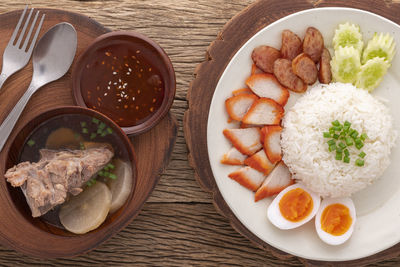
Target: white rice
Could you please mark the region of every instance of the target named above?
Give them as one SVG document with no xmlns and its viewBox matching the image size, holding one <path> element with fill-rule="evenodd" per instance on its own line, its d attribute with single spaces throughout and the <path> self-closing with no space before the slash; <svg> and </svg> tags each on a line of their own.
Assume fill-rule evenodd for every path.
<svg viewBox="0 0 400 267">
<path fill-rule="evenodd" d="M 284 161 L 295 178 L 302 182 L 309 188 L 323 197 L 340 197 L 349 196 L 371 184 L 381 176 L 390 163 L 390 152 L 395 143 L 397 132 L 393 130 L 393 121 L 386 106 L 380 102 L 365 90 L 356 88 L 350 84 L 333 83 L 328 85 L 318 85 L 308 90 L 287 113 L 283 119 L 283 129 L 281 142 Z M 333 120 L 343 123 L 347 120 L 351 123 L 351 128 L 355 129 L 360 133 L 366 133 L 368 137 L 361 150 L 365 152 L 365 164 L 362 168 L 354 165 L 360 151 L 354 145 L 349 148 L 350 154 L 350 164 L 335 159 L 335 152 L 329 152 L 327 143 L 328 139 L 323 137 L 323 132 L 328 132 Z"/>
</svg>

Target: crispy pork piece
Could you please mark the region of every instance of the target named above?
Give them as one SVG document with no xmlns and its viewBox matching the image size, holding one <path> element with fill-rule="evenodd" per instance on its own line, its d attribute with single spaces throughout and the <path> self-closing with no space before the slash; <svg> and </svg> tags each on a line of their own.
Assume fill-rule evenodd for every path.
<svg viewBox="0 0 400 267">
<path fill-rule="evenodd" d="M 312 59 L 307 55 L 304 53 L 300 53 L 292 62 L 292 67 L 293 73 L 297 75 L 299 77 L 306 83 L 310 85 L 315 83 L 317 79 L 318 74 L 318 70 L 316 65 Z"/>
<path fill-rule="evenodd" d="M 266 177 L 264 174 L 250 167 L 247 166 L 229 174 L 228 176 L 243 186 L 253 191 L 256 191 L 260 186 L 262 184 Z"/>
<path fill-rule="evenodd" d="M 276 125 L 268 126 L 270 125 L 263 127 L 261 130 L 261 135 L 263 146 L 267 156 L 271 163 L 275 164 L 280 161 L 281 161 L 282 157 L 281 147 L 280 142 L 280 138 L 282 130 L 281 126 Z"/>
<path fill-rule="evenodd" d="M 241 94 L 247 94 L 254 95 L 251 89 L 247 88 L 239 88 L 241 89 L 234 90 L 232 93 L 233 96 L 237 96 Z"/>
<path fill-rule="evenodd" d="M 303 52 L 306 53 L 316 64 L 320 59 L 321 55 L 324 48 L 324 42 L 323 37 L 319 30 L 313 27 L 308 27 L 303 41 Z"/>
<path fill-rule="evenodd" d="M 260 151 L 244 160 L 244 164 L 245 164 L 261 172 L 266 175 L 268 175 L 273 169 L 275 165 L 274 163 L 270 162 L 270 161 L 267 157 L 265 152 L 262 148 Z"/>
<path fill-rule="evenodd" d="M 239 94 L 239 95 L 228 98 L 225 102 L 225 104 L 227 112 L 231 119 L 238 121 L 241 121 L 243 117 L 247 112 L 253 103 L 258 98 L 256 95 L 252 94 Z"/>
<path fill-rule="evenodd" d="M 330 66 L 331 57 L 330 53 L 328 49 L 324 48 L 321 56 L 320 63 L 319 71 L 318 76 L 319 82 L 324 84 L 328 84 L 332 81 L 331 64 Z"/>
<path fill-rule="evenodd" d="M 280 51 L 272 47 L 263 45 L 262 46 L 256 47 L 253 51 L 251 57 L 256 66 L 263 71 L 269 73 L 273 73 L 273 65 L 275 60 L 281 57 L 281 55 Z"/>
<path fill-rule="evenodd" d="M 276 165 L 276 167 L 272 171 L 267 177 L 262 184 L 258 189 L 255 194 L 255 200 L 256 202 L 264 198 L 277 194 L 290 185 L 294 183 L 294 181 L 291 177 L 291 175 L 286 165 L 282 161 Z"/>
<path fill-rule="evenodd" d="M 105 166 L 112 158 L 114 154 L 110 148 L 105 146 L 84 150 L 62 150 L 58 151 L 43 149 L 40 151 L 41 157 L 40 161 L 36 163 L 22 162 L 6 171 L 5 177 L 10 184 L 15 187 L 21 187 L 34 218 L 46 213 L 54 207 L 65 202 L 68 193 L 76 195 L 82 191 L 81 187 L 95 174 Z"/>
<path fill-rule="evenodd" d="M 223 133 L 227 139 L 231 142 L 233 146 L 243 154 L 250 156 L 252 155 L 262 148 L 260 140 L 260 128 L 245 128 L 243 129 L 224 129 Z"/>
<path fill-rule="evenodd" d="M 282 33 L 282 37 L 281 54 L 283 58 L 290 60 L 294 59 L 296 56 L 302 52 L 302 42 L 300 38 L 296 34 L 289 30 L 284 30 Z"/>
<path fill-rule="evenodd" d="M 262 98 L 255 100 L 253 104 L 245 115 L 242 120 L 244 124 L 251 124 L 262 125 L 266 124 L 269 125 L 274 125 L 279 124 L 284 114 L 284 110 L 281 105 L 280 105 L 273 100 L 268 98 Z"/>
<path fill-rule="evenodd" d="M 295 74 L 294 73 L 292 69 L 292 64 L 290 60 L 284 59 L 277 59 L 274 64 L 274 74 L 278 81 L 284 86 L 290 90 L 295 91 L 293 92 L 301 93 L 307 90 L 307 84 L 303 82 L 304 81 Z"/>
<path fill-rule="evenodd" d="M 290 95 L 289 91 L 281 85 L 274 75 L 270 74 L 254 74 L 249 77 L 246 81 L 247 86 L 258 96 L 262 98 L 268 98 L 272 99 L 282 106 L 286 104 L 288 99 Z"/>
<path fill-rule="evenodd" d="M 234 147 L 232 147 L 228 152 L 224 154 L 221 160 L 222 165 L 223 164 L 232 165 L 243 165 L 245 160 L 247 156 L 243 154 Z"/>
</svg>

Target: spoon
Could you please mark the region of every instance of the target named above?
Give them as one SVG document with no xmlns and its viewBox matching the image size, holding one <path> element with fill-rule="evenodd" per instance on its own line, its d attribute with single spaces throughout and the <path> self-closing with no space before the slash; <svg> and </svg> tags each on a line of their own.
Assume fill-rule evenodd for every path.
<svg viewBox="0 0 400 267">
<path fill-rule="evenodd" d="M 77 35 L 73 26 L 68 23 L 59 23 L 47 31 L 38 42 L 33 53 L 33 74 L 31 82 L 27 90 L 0 126 L 0 151 L 2 150 L 10 134 L 29 100 L 36 91 L 43 86 L 62 77 L 67 72 L 71 65 L 76 52 L 77 42 Z"/>
</svg>

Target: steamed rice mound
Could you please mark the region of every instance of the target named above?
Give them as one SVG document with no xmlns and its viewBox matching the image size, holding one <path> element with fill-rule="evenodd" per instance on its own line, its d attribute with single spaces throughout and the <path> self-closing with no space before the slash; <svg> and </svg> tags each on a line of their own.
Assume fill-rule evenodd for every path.
<svg viewBox="0 0 400 267">
<path fill-rule="evenodd" d="M 387 107 L 376 99 L 365 90 L 356 88 L 350 84 L 334 83 L 327 85 L 318 85 L 308 90 L 287 113 L 283 120 L 283 128 L 281 144 L 283 155 L 283 160 L 295 178 L 323 197 L 342 197 L 349 196 L 371 184 L 381 176 L 390 163 L 390 152 L 395 143 L 396 133 L 393 129 L 393 122 Z M 328 139 L 323 137 L 323 132 L 328 132 L 333 120 L 337 120 L 343 124 L 347 119 L 351 124 L 351 128 L 356 129 L 360 134 L 365 132 L 368 136 L 364 143 L 364 147 L 360 150 L 356 149 L 354 145 L 348 148 L 350 153 L 350 164 L 335 159 L 335 152 L 329 152 L 327 143 Z M 361 151 L 365 152 L 365 165 L 361 167 L 355 166 L 355 161 Z"/>
</svg>

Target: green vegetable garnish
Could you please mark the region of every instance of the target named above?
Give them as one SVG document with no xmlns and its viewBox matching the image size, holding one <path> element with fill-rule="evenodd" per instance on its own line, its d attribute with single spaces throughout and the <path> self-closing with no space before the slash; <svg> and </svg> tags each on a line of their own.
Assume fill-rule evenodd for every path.
<svg viewBox="0 0 400 267">
<path fill-rule="evenodd" d="M 339 147 L 343 149 L 347 147 L 346 146 L 343 142 L 340 142 L 339 145 Z"/>
<path fill-rule="evenodd" d="M 331 123 L 333 126 L 329 128 L 329 132 L 323 132 L 324 138 L 334 138 L 327 141 L 329 153 L 335 151 L 335 160 L 343 160 L 344 163 L 350 163 L 350 150 L 349 149 L 353 144 L 359 151 L 364 145 L 363 141 L 365 141 L 367 137 L 366 133 L 359 134 L 357 130 L 350 128 L 351 124 L 350 122 L 346 121 L 342 125 L 337 119 Z M 358 163 L 355 164 L 358 166 L 363 166 L 365 161 L 361 160 L 366 156 L 366 153 L 362 152 L 357 155 L 359 156 Z M 336 143 L 337 139 L 343 140 Z"/>
<path fill-rule="evenodd" d="M 351 138 L 349 137 L 345 137 L 346 145 L 349 146 L 353 145 L 353 142 Z"/>
<path fill-rule="evenodd" d="M 35 145 L 35 141 L 31 139 L 28 141 L 27 140 L 27 145 L 31 147 Z"/>
<path fill-rule="evenodd" d="M 332 137 L 330 133 L 328 132 L 324 132 L 323 134 L 324 138 L 331 138 Z"/>
<path fill-rule="evenodd" d="M 82 128 L 82 133 L 87 134 L 88 133 L 88 129 L 86 128 Z"/>
<path fill-rule="evenodd" d="M 95 139 L 97 135 L 96 133 L 91 133 L 90 138 L 91 139 Z"/>
<path fill-rule="evenodd" d="M 113 163 L 108 163 L 107 166 L 108 167 L 113 170 L 115 169 L 115 165 L 111 164 Z"/>
<path fill-rule="evenodd" d="M 358 159 L 357 159 L 355 163 L 356 166 L 361 166 L 359 167 L 364 166 L 364 160 Z"/>
<path fill-rule="evenodd" d="M 334 144 L 330 145 L 329 146 L 329 152 L 331 152 L 335 150 L 336 150 L 336 145 Z"/>
<path fill-rule="evenodd" d="M 111 173 L 109 176 L 110 179 L 116 179 L 117 178 L 116 175 Z"/>
<path fill-rule="evenodd" d="M 355 144 L 355 147 L 359 150 L 365 145 L 361 143 L 358 144 Z"/>
<path fill-rule="evenodd" d="M 110 134 L 114 133 L 113 132 L 113 130 L 109 127 L 105 130 Z"/>
<path fill-rule="evenodd" d="M 104 131 L 101 133 L 101 137 L 105 137 L 107 134 L 108 133 Z"/>
<path fill-rule="evenodd" d="M 98 127 L 100 129 L 104 129 L 106 126 L 106 124 L 102 122 L 101 122 Z"/>
<path fill-rule="evenodd" d="M 83 121 L 84 122 L 80 122 L 81 127 L 83 128 L 87 126 L 87 123 Z"/>
<path fill-rule="evenodd" d="M 98 124 L 100 122 L 99 119 L 95 118 L 92 118 L 92 122 L 96 124 Z"/>
<path fill-rule="evenodd" d="M 361 134 L 360 139 L 363 141 L 365 141 L 366 137 L 367 139 L 368 137 L 366 133 L 362 133 L 364 134 Z"/>
</svg>

